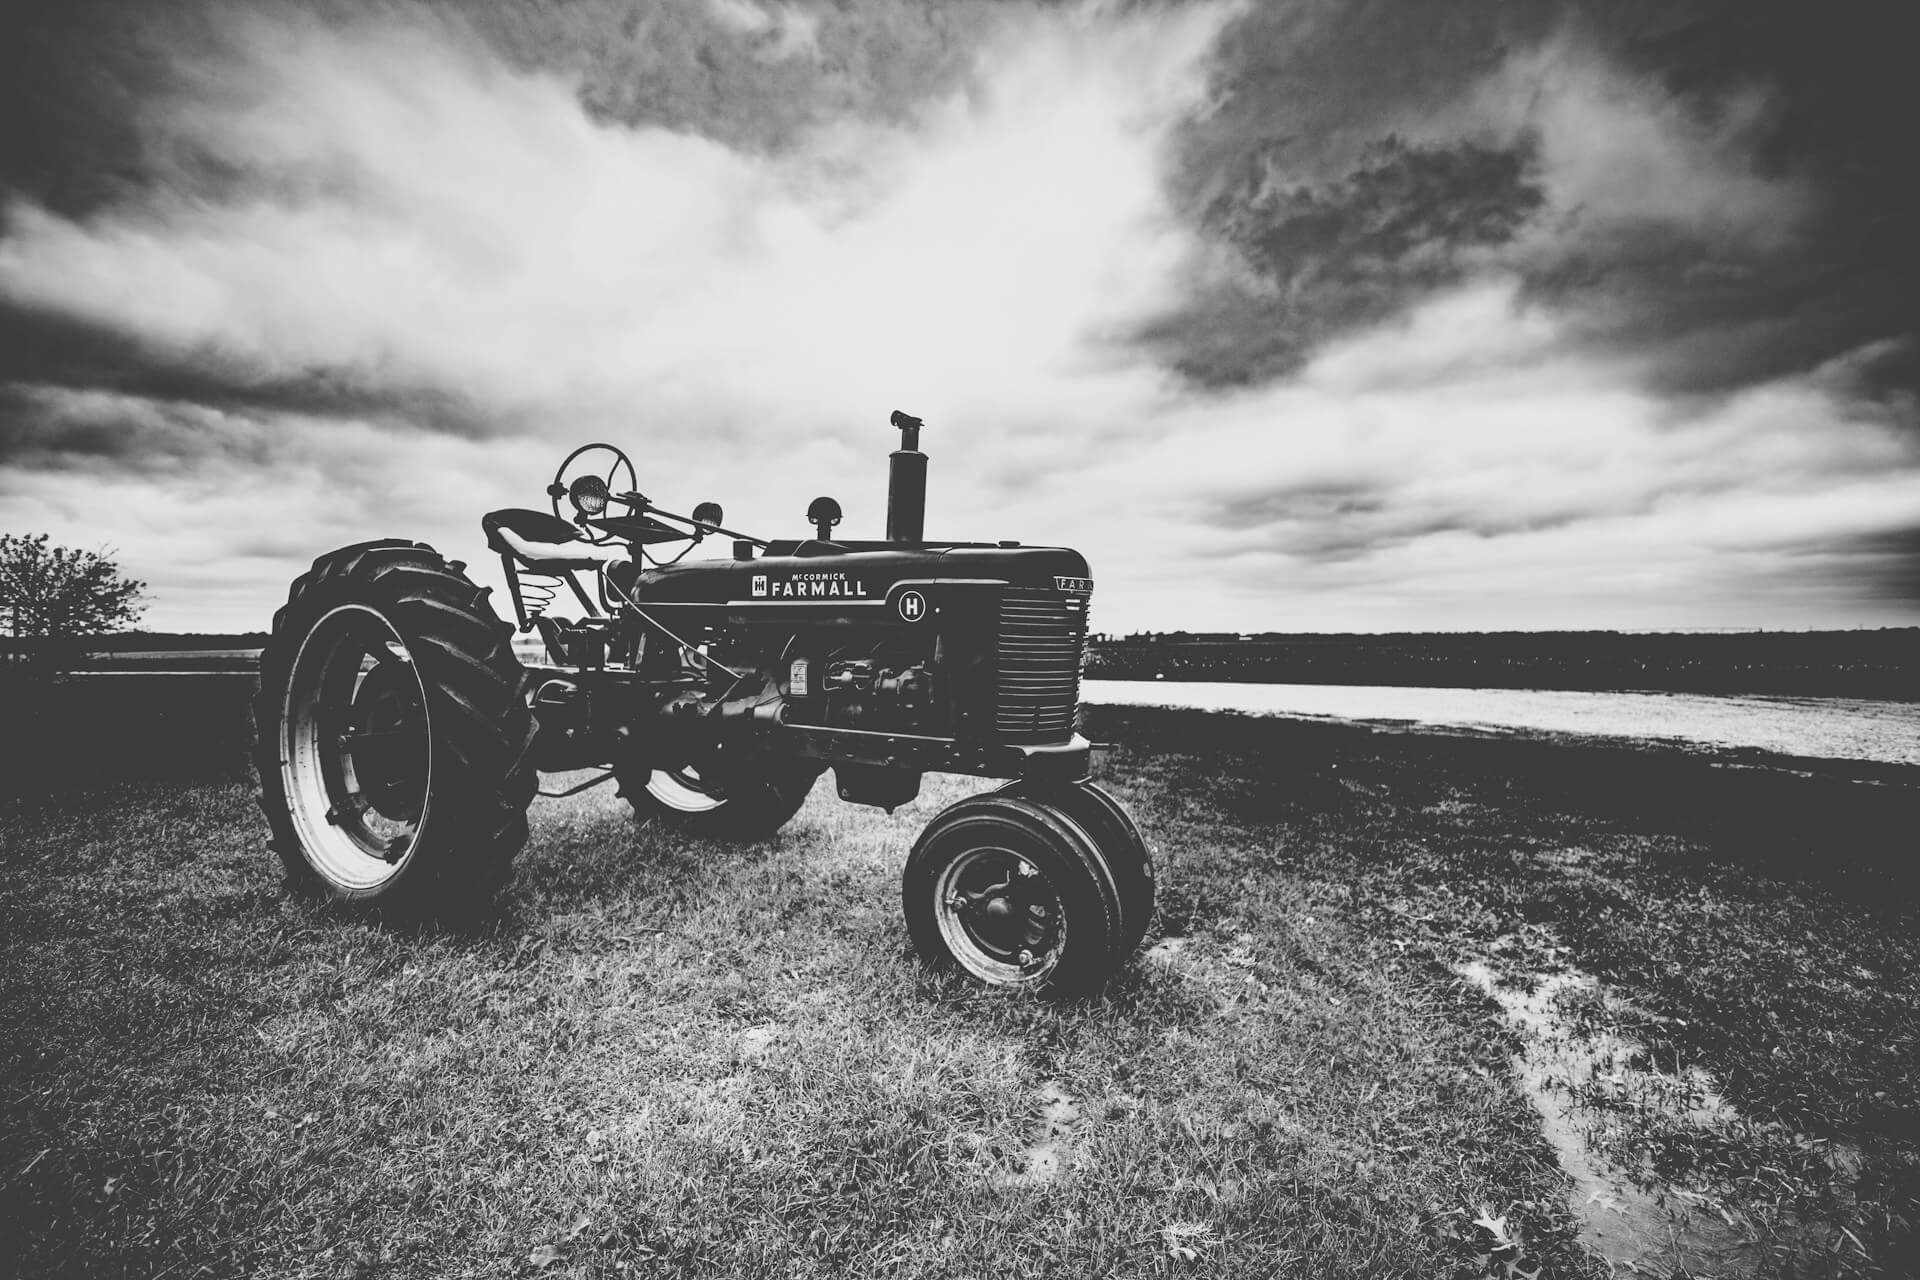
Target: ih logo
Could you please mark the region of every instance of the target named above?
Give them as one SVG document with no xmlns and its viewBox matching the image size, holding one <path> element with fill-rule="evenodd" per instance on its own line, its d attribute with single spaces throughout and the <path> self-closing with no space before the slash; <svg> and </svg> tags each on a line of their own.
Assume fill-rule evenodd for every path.
<svg viewBox="0 0 1920 1280">
<path fill-rule="evenodd" d="M 751 596 L 756 597 L 765 597 L 769 595 L 768 576 L 764 574 L 752 575 L 751 584 Z"/>
<path fill-rule="evenodd" d="M 905 621 L 910 623 L 919 621 L 927 612 L 927 603 L 924 596 L 918 590 L 908 590 L 901 594 L 895 604 L 900 617 Z"/>
</svg>

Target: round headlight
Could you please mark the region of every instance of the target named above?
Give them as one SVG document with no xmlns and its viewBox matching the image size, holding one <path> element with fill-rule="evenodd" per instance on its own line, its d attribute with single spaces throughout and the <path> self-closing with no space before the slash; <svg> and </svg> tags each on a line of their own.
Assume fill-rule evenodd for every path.
<svg viewBox="0 0 1920 1280">
<path fill-rule="evenodd" d="M 842 509 L 835 499 L 829 496 L 821 496 L 813 500 L 806 513 L 806 519 L 822 528 L 829 528 L 838 524 L 842 518 Z"/>
<path fill-rule="evenodd" d="M 584 516 L 600 516 L 607 508 L 610 496 L 607 482 L 598 476 L 584 475 L 575 479 L 569 487 L 569 497 L 576 509 Z"/>
</svg>

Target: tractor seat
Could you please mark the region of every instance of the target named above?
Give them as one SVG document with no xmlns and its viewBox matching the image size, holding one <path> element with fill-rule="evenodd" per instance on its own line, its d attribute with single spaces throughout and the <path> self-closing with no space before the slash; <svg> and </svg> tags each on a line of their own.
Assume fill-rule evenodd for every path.
<svg viewBox="0 0 1920 1280">
<path fill-rule="evenodd" d="M 633 601 L 637 596 L 642 565 L 632 560 L 615 560 L 606 566 L 605 577 L 626 601 Z"/>
<path fill-rule="evenodd" d="M 578 569 L 596 569 L 608 561 L 622 558 L 615 548 L 601 547 L 585 542 L 577 529 L 566 521 L 549 513 L 528 509 L 504 509 L 485 514 L 481 522 L 489 549 L 518 561 L 523 568 L 536 573 L 563 574 Z"/>
</svg>

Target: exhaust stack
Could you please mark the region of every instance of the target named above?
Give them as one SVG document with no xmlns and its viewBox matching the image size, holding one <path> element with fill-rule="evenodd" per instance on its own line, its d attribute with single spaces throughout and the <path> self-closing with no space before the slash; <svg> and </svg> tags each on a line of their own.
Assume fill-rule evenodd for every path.
<svg viewBox="0 0 1920 1280">
<path fill-rule="evenodd" d="M 919 450 L 919 436 L 922 420 L 897 410 L 891 414 L 890 422 L 902 432 L 901 447 L 890 455 L 890 473 L 886 533 L 887 541 L 919 543 L 923 541 L 928 457 Z"/>
</svg>

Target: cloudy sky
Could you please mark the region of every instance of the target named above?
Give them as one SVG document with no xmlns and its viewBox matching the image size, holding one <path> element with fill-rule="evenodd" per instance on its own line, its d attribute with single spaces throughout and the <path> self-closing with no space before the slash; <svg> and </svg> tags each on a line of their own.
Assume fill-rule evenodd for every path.
<svg viewBox="0 0 1920 1280">
<path fill-rule="evenodd" d="M 717 498 L 736 527 L 793 537 L 813 495 L 837 496 L 851 537 L 881 535 L 891 409 L 923 415 L 932 462 L 929 535 L 1077 545 L 1094 565 L 1097 628 L 1322 630 L 1874 626 L 1920 624 L 1920 448 L 1915 81 L 1899 3 L 1688 0 L 1273 0 L 1267 3 L 916 3 L 909 0 L 9 1 L 0 41 L 0 527 L 111 550 L 152 588 L 151 627 L 207 630 L 263 627 L 292 577 L 322 550 L 372 536 L 414 536 L 488 573 L 477 518 L 493 506 L 540 505 L 551 469 L 574 443 L 610 439 L 636 455 L 644 491 L 676 510 Z"/>
</svg>

